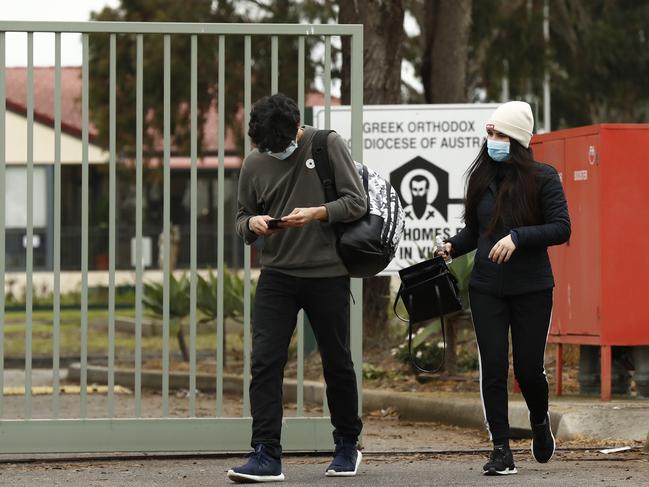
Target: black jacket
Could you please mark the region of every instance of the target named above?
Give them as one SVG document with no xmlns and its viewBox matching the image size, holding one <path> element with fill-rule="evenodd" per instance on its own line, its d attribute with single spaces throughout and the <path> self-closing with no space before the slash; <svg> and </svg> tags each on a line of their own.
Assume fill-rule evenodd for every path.
<svg viewBox="0 0 649 487">
<path fill-rule="evenodd" d="M 564 243 L 570 238 L 571 228 L 567 205 L 562 185 L 557 171 L 550 165 L 539 163 L 538 177 L 540 206 L 544 223 L 538 225 L 510 228 L 506 224 L 490 236 L 484 235 L 491 220 L 496 202 L 497 185 L 494 179 L 477 207 L 477 215 L 456 235 L 448 240 L 453 246 L 452 256 L 461 256 L 477 248 L 470 286 L 480 291 L 501 296 L 520 294 L 552 288 L 555 285 L 547 247 Z M 501 264 L 493 263 L 488 257 L 490 251 L 499 240 L 509 234 L 514 229 L 518 237 L 518 246 L 508 262 Z M 507 214 L 503 220 L 507 223 Z"/>
</svg>

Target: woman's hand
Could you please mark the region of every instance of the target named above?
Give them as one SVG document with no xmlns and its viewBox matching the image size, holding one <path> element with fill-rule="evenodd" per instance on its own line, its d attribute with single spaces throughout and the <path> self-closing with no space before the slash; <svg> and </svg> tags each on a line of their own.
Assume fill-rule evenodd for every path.
<svg viewBox="0 0 649 487">
<path fill-rule="evenodd" d="M 301 208 L 296 208 L 288 215 L 282 218 L 282 226 L 287 228 L 291 227 L 295 228 L 302 227 L 315 220 L 325 221 L 328 216 L 326 208 L 323 206 L 319 207 Z"/>
<path fill-rule="evenodd" d="M 501 264 L 505 262 L 508 262 L 512 255 L 516 249 L 516 247 L 512 240 L 511 235 L 507 235 L 507 236 L 498 241 L 491 250 L 489 254 L 489 259 L 496 263 Z"/>
<path fill-rule="evenodd" d="M 442 256 L 446 262 L 447 259 L 448 260 L 452 252 L 452 244 L 449 242 L 445 242 L 442 248 L 440 249 L 436 249 L 434 255 L 437 256 Z"/>
<path fill-rule="evenodd" d="M 269 236 L 275 233 L 280 230 L 269 228 L 267 222 L 273 218 L 268 215 L 260 215 L 252 217 L 248 220 L 248 226 L 250 230 L 254 233 L 259 236 Z"/>
</svg>

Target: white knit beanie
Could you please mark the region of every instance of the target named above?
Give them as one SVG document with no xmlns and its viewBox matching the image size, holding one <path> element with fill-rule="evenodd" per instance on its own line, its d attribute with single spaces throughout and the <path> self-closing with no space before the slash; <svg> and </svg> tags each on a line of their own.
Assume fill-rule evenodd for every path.
<svg viewBox="0 0 649 487">
<path fill-rule="evenodd" d="M 487 127 L 504 134 L 514 139 L 526 148 L 529 147 L 530 140 L 533 134 L 534 120 L 531 107 L 528 103 L 521 101 L 510 101 L 501 105 L 496 109 L 487 125 Z"/>
</svg>

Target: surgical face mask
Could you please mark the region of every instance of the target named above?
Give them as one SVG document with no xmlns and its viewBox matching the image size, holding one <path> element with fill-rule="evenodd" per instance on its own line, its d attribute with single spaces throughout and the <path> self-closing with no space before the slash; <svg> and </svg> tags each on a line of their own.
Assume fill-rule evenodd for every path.
<svg viewBox="0 0 649 487">
<path fill-rule="evenodd" d="M 510 142 L 493 140 L 487 139 L 487 145 L 488 155 L 495 161 L 502 162 L 508 160 L 510 157 Z"/>
<path fill-rule="evenodd" d="M 286 159 L 291 156 L 298 146 L 296 141 L 294 140 L 293 140 L 284 151 L 275 153 L 276 152 L 267 151 L 268 154 L 278 159 L 282 160 Z"/>
</svg>

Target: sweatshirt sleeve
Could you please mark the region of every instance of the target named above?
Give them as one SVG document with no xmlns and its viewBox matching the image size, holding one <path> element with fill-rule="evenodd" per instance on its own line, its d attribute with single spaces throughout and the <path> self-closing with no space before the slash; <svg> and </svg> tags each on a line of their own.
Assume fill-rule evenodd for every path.
<svg viewBox="0 0 649 487">
<path fill-rule="evenodd" d="M 251 177 L 244 161 L 240 173 L 238 184 L 238 209 L 235 224 L 238 235 L 242 237 L 246 244 L 252 244 L 258 237 L 255 233 L 250 230 L 248 223 L 251 218 L 257 215 L 257 199 Z"/>
<path fill-rule="evenodd" d="M 363 216 L 367 210 L 366 196 L 361 179 L 356 170 L 355 164 L 344 141 L 338 133 L 331 133 L 326 141 L 330 160 L 334 169 L 334 178 L 338 199 L 324 204 L 328 213 L 328 222 L 333 223 L 355 221 Z"/>
<path fill-rule="evenodd" d="M 524 226 L 514 229 L 518 235 L 518 247 L 544 247 L 563 244 L 571 237 L 571 226 L 567 204 L 561 181 L 557 172 L 552 166 L 546 166 L 548 173 L 543 182 L 540 195 L 542 216 L 544 221 L 541 225 Z"/>
</svg>

